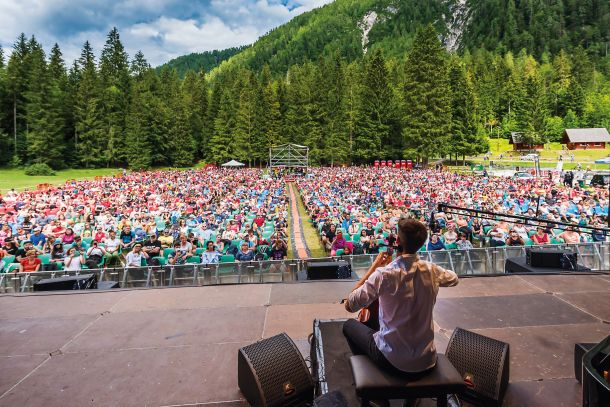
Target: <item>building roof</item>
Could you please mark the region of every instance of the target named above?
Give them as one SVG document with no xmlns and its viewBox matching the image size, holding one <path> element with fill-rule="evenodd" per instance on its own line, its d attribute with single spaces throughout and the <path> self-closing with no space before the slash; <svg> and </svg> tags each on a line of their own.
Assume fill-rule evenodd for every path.
<svg viewBox="0 0 610 407">
<path fill-rule="evenodd" d="M 566 129 L 564 133 L 564 137 L 568 136 L 567 137 L 570 143 L 603 142 L 610 142 L 610 135 L 606 128 L 583 128 L 581 129 Z"/>
<path fill-rule="evenodd" d="M 509 144 L 518 144 L 523 143 L 523 133 L 519 132 L 511 132 L 511 137 L 509 140 Z"/>
</svg>

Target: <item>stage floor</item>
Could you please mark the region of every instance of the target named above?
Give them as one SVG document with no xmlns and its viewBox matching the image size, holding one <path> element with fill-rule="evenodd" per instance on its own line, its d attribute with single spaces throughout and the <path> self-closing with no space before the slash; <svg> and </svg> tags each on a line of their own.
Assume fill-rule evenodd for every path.
<svg viewBox="0 0 610 407">
<path fill-rule="evenodd" d="M 293 338 L 305 355 L 309 353 L 308 336 L 315 318 L 326 319 L 346 318 L 350 316 L 337 301 L 352 287 L 353 282 L 312 282 L 308 283 L 177 288 L 49 295 L 0 296 L 0 406 L 73 406 L 96 405 L 126 406 L 211 405 L 221 407 L 246 405 L 237 387 L 237 350 L 242 346 L 284 331 Z M 450 333 L 457 326 L 509 342 L 511 346 L 511 378 L 504 406 L 580 406 L 581 390 L 573 375 L 573 347 L 575 342 L 597 342 L 610 333 L 610 276 L 554 276 L 515 276 L 462 279 L 458 287 L 441 289 L 435 313 L 437 349 L 444 353 Z"/>
</svg>

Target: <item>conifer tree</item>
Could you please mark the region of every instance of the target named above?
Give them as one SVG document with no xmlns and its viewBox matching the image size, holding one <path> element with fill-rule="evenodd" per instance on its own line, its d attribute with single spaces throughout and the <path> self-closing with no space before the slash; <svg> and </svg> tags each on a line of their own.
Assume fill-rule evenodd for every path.
<svg viewBox="0 0 610 407">
<path fill-rule="evenodd" d="M 11 153 L 11 141 L 8 135 L 9 127 L 9 117 L 8 113 L 10 110 L 10 103 L 8 95 L 6 65 L 5 66 L 4 51 L 0 45 L 0 165 L 4 165 L 10 161 Z"/>
<path fill-rule="evenodd" d="M 74 164 L 73 159 L 74 159 L 72 150 L 68 146 L 74 133 L 74 127 L 73 116 L 74 106 L 73 99 L 70 95 L 70 86 L 62 53 L 58 44 L 54 44 L 51 50 L 48 67 L 49 79 L 49 97 L 50 111 L 49 113 L 52 117 L 52 121 L 60 138 L 55 143 L 61 143 L 61 149 L 64 156 L 62 160 L 62 166 L 68 167 Z"/>
<path fill-rule="evenodd" d="M 321 94 L 320 102 L 323 120 L 323 132 L 325 136 L 325 163 L 333 165 L 339 163 L 345 163 L 348 159 L 349 154 L 348 133 L 345 124 L 345 114 L 343 99 L 345 96 L 346 86 L 344 76 L 344 68 L 341 60 L 337 55 L 333 58 L 320 64 L 319 75 L 319 79 Z"/>
<path fill-rule="evenodd" d="M 116 164 L 125 162 L 127 145 L 131 140 L 126 140 L 124 132 L 129 99 L 130 83 L 128 56 L 123 47 L 118 31 L 115 26 L 108 34 L 106 42 L 101 54 L 99 72 L 100 84 L 102 92 L 101 100 L 103 108 L 105 130 L 108 136 L 108 154 L 109 163 Z"/>
<path fill-rule="evenodd" d="M 84 167 L 95 167 L 107 162 L 109 136 L 104 129 L 102 106 L 100 99 L 100 86 L 93 52 L 88 40 L 84 45 L 79 61 L 79 76 L 75 104 L 75 142 L 78 159 Z"/>
<path fill-rule="evenodd" d="M 382 152 L 382 140 L 388 140 L 390 133 L 390 119 L 389 115 L 392 92 L 388 83 L 388 72 L 381 51 L 378 50 L 364 62 L 364 69 L 360 91 L 359 105 L 356 130 L 354 135 L 353 154 L 355 162 L 365 162 L 378 157 Z"/>
<path fill-rule="evenodd" d="M 209 146 L 210 158 L 213 162 L 222 163 L 233 158 L 234 148 L 233 136 L 236 123 L 234 112 L 233 101 L 229 90 L 222 93 L 219 103 L 220 107 L 214 121 L 214 129 Z"/>
<path fill-rule="evenodd" d="M 405 80 L 404 105 L 406 110 L 403 133 L 407 147 L 407 154 L 420 158 L 426 163 L 429 157 L 439 157 L 447 153 L 449 137 L 451 133 L 451 96 L 445 52 L 432 25 L 428 25 L 417 32 L 412 49 L 407 59 L 405 70 Z"/>
<path fill-rule="evenodd" d="M 29 73 L 27 90 L 25 94 L 26 106 L 27 136 L 27 145 L 28 161 L 36 163 L 43 163 L 55 168 L 63 167 L 63 124 L 58 106 L 53 105 L 50 73 L 47 66 L 44 52 L 41 45 L 32 37 L 28 44 L 29 52 L 28 57 Z"/>
<path fill-rule="evenodd" d="M 21 33 L 14 45 L 12 52 L 7 65 L 8 96 L 11 102 L 10 108 L 11 112 L 12 146 L 16 162 L 23 162 L 26 160 L 25 137 L 27 127 L 25 107 L 25 93 L 27 89 L 27 79 L 29 75 L 28 58 L 29 51 L 28 42 L 24 33 Z"/>
<path fill-rule="evenodd" d="M 544 138 L 545 134 L 545 124 L 548 114 L 548 103 L 543 81 L 538 70 L 537 63 L 532 57 L 528 57 L 524 71 L 525 79 L 524 83 L 525 95 L 523 102 L 518 108 L 516 114 L 516 119 L 519 131 L 523 133 L 526 143 L 537 144 L 545 142 Z"/>
<path fill-rule="evenodd" d="M 130 68 L 131 72 L 135 77 L 140 78 L 151 68 L 142 51 L 138 51 L 134 56 L 134 59 L 132 60 Z"/>
<path fill-rule="evenodd" d="M 345 127 L 347 134 L 348 163 L 352 164 L 354 159 L 353 155 L 355 134 L 357 126 L 357 122 L 359 115 L 359 96 L 361 92 L 360 88 L 361 84 L 361 76 L 360 65 L 356 63 L 348 65 L 345 72 L 346 84 L 345 94 L 342 101 L 345 118 Z"/>
<path fill-rule="evenodd" d="M 153 152 L 154 133 L 150 115 L 153 107 L 155 97 L 152 93 L 147 80 L 150 70 L 150 66 L 146 60 L 142 52 L 138 50 L 131 64 L 131 71 L 134 76 L 131 91 L 130 103 L 126 123 L 126 136 L 130 142 L 126 146 L 126 156 L 129 167 L 135 169 L 147 169 L 152 165 L 154 157 Z"/>
<path fill-rule="evenodd" d="M 476 119 L 476 102 L 472 85 L 466 74 L 464 66 L 457 58 L 452 58 L 450 65 L 450 70 L 449 74 L 452 98 L 451 111 L 452 124 L 451 129 L 450 148 L 449 152 L 455 154 L 457 159 L 460 155 L 465 161 L 465 156 L 469 154 L 482 153 L 487 151 L 487 141 L 479 134 Z"/>
<path fill-rule="evenodd" d="M 259 101 L 259 94 L 256 78 L 248 71 L 242 73 L 242 80 L 240 85 L 238 105 L 236 115 L 236 125 L 234 139 L 234 150 L 235 158 L 242 161 L 247 161 L 250 166 L 253 159 L 254 147 L 259 144 L 259 132 L 257 128 L 257 114 L 260 114 L 258 107 Z"/>
<path fill-rule="evenodd" d="M 268 153 L 271 146 L 284 144 L 284 136 L 282 133 L 282 124 L 281 107 L 276 86 L 270 81 L 263 90 L 263 98 L 265 109 L 262 116 L 265 126 L 265 132 L 262 137 L 263 141 L 262 148 L 259 152 L 259 160 L 264 161 L 268 161 Z"/>
</svg>

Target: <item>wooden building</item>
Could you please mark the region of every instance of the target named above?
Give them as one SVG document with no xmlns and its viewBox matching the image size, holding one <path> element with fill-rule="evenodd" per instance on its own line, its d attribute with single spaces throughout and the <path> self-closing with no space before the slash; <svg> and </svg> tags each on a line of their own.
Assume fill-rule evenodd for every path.
<svg viewBox="0 0 610 407">
<path fill-rule="evenodd" d="M 525 142 L 525 138 L 523 133 L 517 132 L 511 132 L 511 136 L 509 140 L 509 144 L 513 145 L 513 150 L 516 151 L 542 150 L 544 148 L 544 144 L 534 144 Z"/>
<path fill-rule="evenodd" d="M 610 135 L 606 128 L 583 128 L 581 129 L 566 129 L 563 135 L 562 144 L 565 144 L 569 150 L 598 149 L 606 149 L 606 143 L 610 142 Z"/>
</svg>

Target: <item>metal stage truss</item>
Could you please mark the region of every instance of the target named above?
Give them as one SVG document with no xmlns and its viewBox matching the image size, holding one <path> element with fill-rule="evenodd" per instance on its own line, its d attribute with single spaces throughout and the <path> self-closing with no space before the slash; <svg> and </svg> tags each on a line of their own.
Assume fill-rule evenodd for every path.
<svg viewBox="0 0 610 407">
<path fill-rule="evenodd" d="M 283 145 L 271 147 L 269 150 L 269 164 L 270 168 L 308 168 L 309 164 L 309 148 L 305 146 L 294 144 L 283 144 Z"/>
</svg>

